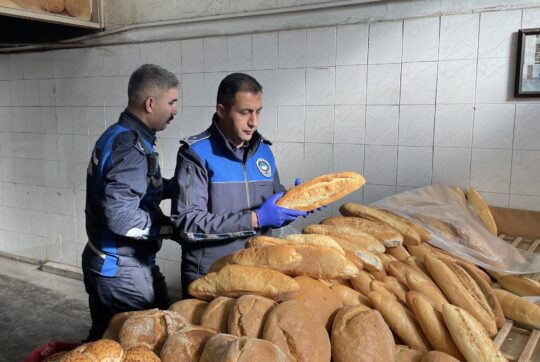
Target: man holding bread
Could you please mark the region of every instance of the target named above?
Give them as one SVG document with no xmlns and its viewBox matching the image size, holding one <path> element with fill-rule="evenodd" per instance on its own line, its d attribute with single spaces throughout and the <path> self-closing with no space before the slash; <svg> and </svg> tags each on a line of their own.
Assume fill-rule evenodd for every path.
<svg viewBox="0 0 540 362">
<path fill-rule="evenodd" d="M 213 117 L 211 126 L 203 133 L 182 140 L 178 153 L 172 193 L 171 217 L 182 242 L 182 283 L 183 299 L 188 297 L 187 288 L 192 281 L 207 273 L 213 262 L 225 255 L 244 248 L 245 241 L 255 235 L 269 235 L 272 228 L 279 228 L 301 216 L 306 216 L 306 212 L 279 207 L 275 203 L 283 195 L 284 189 L 280 182 L 270 144 L 257 130 L 262 104 L 262 86 L 251 76 L 241 73 L 233 73 L 224 78 L 218 88 L 216 111 Z"/>
<path fill-rule="evenodd" d="M 159 206 L 162 199 L 170 197 L 169 180 L 162 179 L 159 166 L 158 154 L 154 149 L 157 131 L 163 131 L 177 113 L 176 104 L 178 96 L 178 80 L 174 74 L 157 65 L 145 64 L 136 69 L 129 79 L 127 109 L 121 113 L 119 121 L 107 129 L 96 142 L 87 171 L 86 212 L 86 227 L 88 242 L 82 254 L 82 266 L 86 291 L 89 295 L 89 304 L 92 324 L 87 341 L 93 341 L 101 337 L 113 315 L 122 312 L 154 308 L 167 309 L 170 303 L 164 278 L 155 262 L 156 254 L 161 247 L 162 238 L 172 236 L 172 225 L 169 217 L 165 216 Z"/>
</svg>

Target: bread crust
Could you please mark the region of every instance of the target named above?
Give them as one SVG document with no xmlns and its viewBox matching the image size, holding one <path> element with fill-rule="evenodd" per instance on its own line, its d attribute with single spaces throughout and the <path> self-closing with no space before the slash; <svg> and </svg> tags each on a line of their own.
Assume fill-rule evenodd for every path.
<svg viewBox="0 0 540 362">
<path fill-rule="evenodd" d="M 321 224 L 325 225 L 344 226 L 354 228 L 371 235 L 381 242 L 385 247 L 390 248 L 396 247 L 402 245 L 403 241 L 403 236 L 397 231 L 386 224 L 356 217 L 331 217 L 326 219 L 322 220 Z"/>
</svg>

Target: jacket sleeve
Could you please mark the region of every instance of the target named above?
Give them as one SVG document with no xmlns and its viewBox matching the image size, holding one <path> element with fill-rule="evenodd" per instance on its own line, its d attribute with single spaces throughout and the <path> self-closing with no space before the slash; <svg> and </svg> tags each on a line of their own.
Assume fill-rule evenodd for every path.
<svg viewBox="0 0 540 362">
<path fill-rule="evenodd" d="M 180 237 L 184 241 L 191 242 L 232 239 L 255 235 L 251 222 L 251 210 L 234 213 L 211 213 L 208 209 L 209 200 L 207 172 L 196 155 L 190 152 L 186 146 L 182 146 L 178 153 L 174 179 L 175 184 L 172 186 L 171 219 Z"/>
<path fill-rule="evenodd" d="M 159 211 L 148 212 L 140 208 L 140 204 L 147 190 L 147 178 L 148 166 L 146 156 L 143 151 L 138 149 L 136 136 L 130 132 L 125 132 L 117 136 L 112 146 L 111 163 L 104 175 L 104 193 L 103 206 L 107 224 L 110 230 L 116 234 L 136 239 L 151 240 L 158 239 L 171 234 L 172 228 L 166 217 Z"/>
</svg>

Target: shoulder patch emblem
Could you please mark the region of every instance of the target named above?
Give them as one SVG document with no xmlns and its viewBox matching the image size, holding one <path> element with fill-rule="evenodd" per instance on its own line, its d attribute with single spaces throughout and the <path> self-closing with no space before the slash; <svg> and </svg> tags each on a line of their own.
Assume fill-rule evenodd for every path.
<svg viewBox="0 0 540 362">
<path fill-rule="evenodd" d="M 256 162 L 256 166 L 263 176 L 267 177 L 271 177 L 272 176 L 272 172 L 270 164 L 265 159 L 261 158 L 258 158 Z"/>
</svg>

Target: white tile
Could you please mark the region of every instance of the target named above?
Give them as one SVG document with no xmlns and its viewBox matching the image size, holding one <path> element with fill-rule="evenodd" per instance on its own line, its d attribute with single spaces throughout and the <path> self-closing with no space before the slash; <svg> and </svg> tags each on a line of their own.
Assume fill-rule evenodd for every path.
<svg viewBox="0 0 540 362">
<path fill-rule="evenodd" d="M 84 162 L 75 162 L 74 165 L 74 177 L 73 175 L 74 182 L 74 186 L 75 190 L 83 191 L 86 190 L 86 178 L 87 174 L 86 174 L 88 167 L 88 161 Z"/>
<path fill-rule="evenodd" d="M 336 81 L 335 85 L 336 89 L 335 100 L 336 104 L 366 104 L 366 83 L 367 67 L 364 65 L 358 65 L 356 66 L 340 66 L 336 67 Z"/>
<path fill-rule="evenodd" d="M 119 118 L 119 115 L 124 111 L 124 107 L 113 107 L 107 106 L 109 107 L 105 107 L 105 119 L 106 127 L 108 127 L 117 122 Z"/>
<path fill-rule="evenodd" d="M 72 111 L 71 107 L 56 107 L 57 133 L 62 134 L 73 134 L 73 122 Z"/>
<path fill-rule="evenodd" d="M 182 74 L 182 86 L 183 106 L 204 106 L 204 77 L 203 73 L 195 73 L 193 74 Z M 217 88 L 216 93 L 217 95 Z"/>
<path fill-rule="evenodd" d="M 252 42 L 251 35 L 239 35 L 237 36 L 232 36 L 228 38 L 227 65 L 227 70 L 232 71 L 249 70 L 253 68 L 252 53 Z"/>
<path fill-rule="evenodd" d="M 0 106 L 3 107 L 7 107 L 11 106 L 11 96 L 10 81 L 0 81 Z"/>
<path fill-rule="evenodd" d="M 396 194 L 396 186 L 381 185 L 371 184 L 366 184 L 363 189 L 364 189 L 364 204 L 370 204 L 392 195 Z"/>
<path fill-rule="evenodd" d="M 471 156 L 471 148 L 448 148 L 434 147 L 433 172 L 433 177 L 432 182 L 459 186 L 465 188 L 469 188 Z"/>
<path fill-rule="evenodd" d="M 71 107 L 71 110 L 73 122 L 73 134 L 84 135 L 89 135 L 88 120 L 88 107 Z"/>
<path fill-rule="evenodd" d="M 1 170 L 2 181 L 7 182 L 17 182 L 16 173 L 17 164 L 17 159 L 13 158 L 3 158 L 1 163 L 2 171 Z"/>
<path fill-rule="evenodd" d="M 332 144 L 316 143 L 305 143 L 305 168 L 304 179 L 311 179 L 321 175 L 331 173 L 333 169 L 333 149 Z"/>
<path fill-rule="evenodd" d="M 106 128 L 105 116 L 104 111 L 104 107 L 88 107 L 88 125 L 89 135 L 93 135 L 98 136 L 104 132 Z"/>
<path fill-rule="evenodd" d="M 348 65 L 367 64 L 368 44 L 368 24 L 353 25 L 337 26 L 337 50 L 336 65 Z"/>
<path fill-rule="evenodd" d="M 300 143 L 281 142 L 277 145 L 275 154 L 276 158 L 276 162 L 281 179 L 285 179 L 304 178 L 304 145 Z"/>
<path fill-rule="evenodd" d="M 273 142 L 277 140 L 277 106 L 265 106 L 261 112 L 260 116 L 260 120 L 258 130 L 263 136 Z"/>
<path fill-rule="evenodd" d="M 367 104 L 374 105 L 374 104 L 391 105 L 399 104 L 400 88 L 401 68 L 401 64 L 386 64 L 382 65 L 368 65 Z"/>
<path fill-rule="evenodd" d="M 24 83 L 24 88 L 25 96 L 24 101 L 26 106 L 39 106 L 40 104 L 39 98 L 40 94 L 39 80 L 25 80 Z"/>
<path fill-rule="evenodd" d="M 203 40 L 201 39 L 191 39 L 187 40 L 183 40 L 181 43 L 182 63 L 182 72 L 187 73 L 191 73 L 202 72 L 204 69 L 205 62 Z"/>
<path fill-rule="evenodd" d="M 76 106 L 88 106 L 87 89 L 88 78 L 75 78 L 70 80 L 71 81 L 70 88 L 70 97 L 69 101 L 71 105 Z"/>
<path fill-rule="evenodd" d="M 261 34 L 252 34 L 253 50 L 253 69 L 274 69 L 278 68 L 278 33 L 263 33 Z"/>
<path fill-rule="evenodd" d="M 11 157 L 13 156 L 14 144 L 14 138 L 13 133 L 6 133 L 0 132 L 0 157 Z M 1 176 L 1 172 L 0 170 L 0 174 Z"/>
<path fill-rule="evenodd" d="M 435 123 L 435 131 L 434 142 L 435 146 L 446 147 L 470 147 L 472 140 L 473 117 L 474 107 L 472 104 L 463 104 L 449 105 L 441 104 L 436 106 Z"/>
<path fill-rule="evenodd" d="M 42 160 L 24 159 L 17 160 L 18 165 L 15 171 L 15 182 L 20 183 L 36 185 L 42 185 L 44 181 L 44 165 Z"/>
<path fill-rule="evenodd" d="M 90 147 L 89 142 L 89 137 L 82 135 L 73 135 L 73 160 L 81 162 L 88 162 L 90 153 L 89 148 Z M 93 143 L 92 146 L 93 149 Z"/>
<path fill-rule="evenodd" d="M 402 49 L 403 27 L 402 21 L 397 21 L 393 22 L 382 22 L 370 24 L 369 35 L 369 45 L 368 64 L 400 63 L 402 59 Z"/>
<path fill-rule="evenodd" d="M 178 74 L 182 72 L 182 50 L 180 41 L 170 41 L 168 42 L 159 43 L 159 65 L 160 65 L 171 72 Z"/>
<path fill-rule="evenodd" d="M 391 146 L 365 145 L 365 158 L 364 175 L 367 182 L 375 184 L 388 185 L 396 185 L 397 159 L 397 146 Z"/>
<path fill-rule="evenodd" d="M 485 199 L 486 203 L 491 206 L 502 207 L 509 207 L 509 194 L 496 193 L 486 192 L 481 192 L 481 196 Z"/>
<path fill-rule="evenodd" d="M 540 28 L 540 8 L 525 8 L 524 10 L 523 8 L 522 23 L 521 28 Z"/>
<path fill-rule="evenodd" d="M 514 194 L 531 195 L 540 196 L 540 151 L 515 150 L 513 154 L 512 165 L 511 186 L 510 193 Z"/>
<path fill-rule="evenodd" d="M 104 77 L 103 80 L 103 87 L 105 103 L 105 106 L 125 106 L 127 103 L 127 85 L 125 88 L 122 77 Z"/>
<path fill-rule="evenodd" d="M 180 145 L 178 140 L 172 139 L 164 139 L 164 145 L 161 151 L 162 156 L 163 168 L 170 168 L 174 169 L 176 164 L 176 158 L 178 150 Z"/>
<path fill-rule="evenodd" d="M 401 104 L 435 104 L 436 87 L 437 77 L 437 62 L 417 62 L 415 63 L 403 63 L 402 70 L 401 99 L 400 97 Z"/>
<path fill-rule="evenodd" d="M 279 33 L 279 67 L 283 68 L 305 67 L 306 63 L 306 31 L 286 31 Z"/>
<path fill-rule="evenodd" d="M 538 116 L 540 113 L 540 104 L 517 104 L 516 119 L 516 125 L 514 139 L 514 148 L 519 149 L 540 150 L 540 122 L 538 122 Z"/>
<path fill-rule="evenodd" d="M 161 65 L 160 60 L 160 45 L 163 43 L 144 43 L 140 45 L 140 56 L 141 64 L 154 64 Z M 178 43 L 178 47 L 180 47 L 180 43 Z"/>
<path fill-rule="evenodd" d="M 398 186 L 404 186 L 419 187 L 431 184 L 433 157 L 433 151 L 432 147 L 399 147 L 398 152 L 398 159 L 397 182 Z"/>
<path fill-rule="evenodd" d="M 0 106 L 0 132 L 11 132 L 13 129 L 12 118 L 11 107 L 4 107 Z"/>
<path fill-rule="evenodd" d="M 514 73 L 515 63 L 514 59 L 501 58 L 497 59 L 479 59 L 478 62 L 476 98 L 476 103 L 501 103 L 513 100 Z"/>
<path fill-rule="evenodd" d="M 37 157 L 44 160 L 58 160 L 59 158 L 58 150 L 57 145 L 57 135 L 55 134 L 43 134 L 42 136 L 41 134 L 43 141 L 43 147 L 41 157 Z"/>
<path fill-rule="evenodd" d="M 334 133 L 334 143 L 353 143 L 360 144 L 364 143 L 365 137 L 365 106 L 352 105 L 350 106 L 344 106 L 336 105 L 335 108 Z"/>
<path fill-rule="evenodd" d="M 306 71 L 306 105 L 329 105 L 334 104 L 335 88 L 335 68 L 331 67 L 332 68 L 308 68 Z"/>
<path fill-rule="evenodd" d="M 18 203 L 18 198 L 17 189 L 19 186 L 15 183 L 2 182 L 2 186 L 4 197 L 4 206 L 13 207 L 17 207 Z"/>
<path fill-rule="evenodd" d="M 362 174 L 364 173 L 364 146 L 356 144 L 344 144 L 334 143 L 334 167 L 333 171 L 336 172 L 353 171 Z"/>
<path fill-rule="evenodd" d="M 525 195 L 527 196 L 520 195 L 516 195 L 510 194 L 509 207 L 512 208 L 525 210 L 540 211 L 540 196 L 535 196 Z"/>
<path fill-rule="evenodd" d="M 204 73 L 204 106 L 216 106 L 216 101 L 217 93 L 220 82 L 227 76 L 227 72 L 217 72 L 215 73 Z M 189 106 L 192 105 L 199 105 L 197 104 L 189 104 L 183 103 Z"/>
<path fill-rule="evenodd" d="M 204 107 L 189 107 L 185 106 L 187 107 L 183 107 L 183 119 L 181 120 L 182 126 L 182 132 L 184 137 L 189 137 L 193 135 L 197 135 L 203 131 L 209 126 L 210 120 L 204 118 Z"/>
<path fill-rule="evenodd" d="M 435 113 L 435 107 L 427 105 L 402 105 L 400 108 L 399 135 L 398 145 L 413 146 L 433 146 L 434 123 Z"/>
<path fill-rule="evenodd" d="M 471 186 L 481 191 L 507 193 L 510 188 L 510 175 L 512 155 L 512 150 L 486 149 L 479 149 L 473 148 L 471 167 Z"/>
<path fill-rule="evenodd" d="M 334 106 L 306 106 L 305 138 L 305 142 L 332 143 L 334 130 Z"/>
<path fill-rule="evenodd" d="M 7 54 L 0 54 L 0 80 L 9 80 L 10 78 L 9 65 L 9 55 Z"/>
<path fill-rule="evenodd" d="M 263 89 L 263 103 L 264 107 L 271 105 L 278 105 L 278 70 L 271 69 L 269 70 L 265 70 L 253 71 L 252 76 L 262 85 Z"/>
<path fill-rule="evenodd" d="M 521 24 L 521 10 L 510 10 L 512 11 L 486 12 L 481 13 L 480 22 L 479 51 L 479 58 L 514 57 L 515 53 L 517 35 L 516 30 L 520 28 Z"/>
<path fill-rule="evenodd" d="M 303 106 L 280 106 L 278 109 L 278 136 L 277 140 L 281 142 L 304 142 L 304 137 L 305 111 Z"/>
<path fill-rule="evenodd" d="M 73 135 L 63 134 L 56 135 L 57 139 L 58 160 L 65 161 L 73 161 Z"/>
<path fill-rule="evenodd" d="M 37 79 L 38 77 L 38 70 L 37 53 L 26 53 L 22 54 L 21 60 L 23 64 L 23 69 L 24 79 Z"/>
<path fill-rule="evenodd" d="M 126 76 L 130 76 L 141 64 L 141 55 L 140 46 L 137 44 L 128 44 L 119 46 L 119 50 L 121 55 L 122 75 Z"/>
<path fill-rule="evenodd" d="M 55 88 L 53 79 L 43 79 L 39 81 L 39 105 L 44 106 L 54 106 L 56 101 L 55 94 Z"/>
<path fill-rule="evenodd" d="M 101 53 L 103 64 L 100 75 L 107 76 L 121 76 L 121 54 L 116 46 L 108 46 L 106 47 L 99 48 L 99 52 Z M 55 74 L 58 79 L 58 75 L 56 71 L 59 68 L 57 63 L 58 57 L 55 58 Z"/>
<path fill-rule="evenodd" d="M 9 64 L 9 75 L 11 80 L 19 80 L 24 79 L 24 65 L 22 61 L 21 62 L 22 56 L 22 54 L 8 54 Z"/>
<path fill-rule="evenodd" d="M 399 106 L 367 106 L 366 113 L 366 135 L 365 142 L 366 144 L 387 145 L 397 145 L 398 137 L 399 113 Z"/>
<path fill-rule="evenodd" d="M 38 70 L 38 74 L 39 78 L 43 79 L 48 78 L 54 78 L 54 57 L 53 52 L 50 51 L 48 52 L 37 53 Z"/>
<path fill-rule="evenodd" d="M 279 105 L 303 105 L 305 102 L 306 85 L 305 74 L 305 68 L 299 69 L 285 69 L 279 70 Z"/>
<path fill-rule="evenodd" d="M 441 23 L 439 58 L 441 60 L 468 59 L 475 59 L 477 55 L 479 27 L 479 14 L 459 14 L 461 15 L 441 16 Z"/>
<path fill-rule="evenodd" d="M 403 48 L 403 62 L 426 61 L 438 60 L 439 36 L 439 17 L 429 17 L 431 18 L 408 19 L 404 21 Z"/>
<path fill-rule="evenodd" d="M 306 64 L 308 67 L 327 66 L 334 66 L 336 63 L 336 28 L 334 27 L 328 28 L 312 29 L 307 31 L 306 50 Z"/>
<path fill-rule="evenodd" d="M 437 104 L 473 103 L 475 91 L 476 61 L 474 60 L 457 60 L 453 61 L 443 61 L 439 62 L 437 89 Z"/>
<path fill-rule="evenodd" d="M 12 105 L 10 106 L 24 106 L 25 104 L 25 84 L 23 80 L 12 80 L 10 83 L 10 91 L 11 105 L 6 102 L 2 104 L 6 106 Z"/>
<path fill-rule="evenodd" d="M 480 104 L 475 107 L 473 138 L 473 147 L 484 148 L 512 148 L 514 128 L 515 108 L 515 104 Z"/>
<path fill-rule="evenodd" d="M 55 89 L 56 105 L 59 106 L 70 106 L 70 80 L 66 79 L 55 79 Z"/>
</svg>

